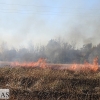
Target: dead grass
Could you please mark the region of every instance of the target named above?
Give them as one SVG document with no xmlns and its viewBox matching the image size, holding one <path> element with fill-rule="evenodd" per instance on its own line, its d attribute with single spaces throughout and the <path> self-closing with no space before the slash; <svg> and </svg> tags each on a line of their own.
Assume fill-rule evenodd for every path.
<svg viewBox="0 0 100 100">
<path fill-rule="evenodd" d="M 13 100 L 51 100 L 91 100 L 100 100 L 100 73 L 99 71 L 95 72 L 81 72 L 83 71 L 77 72 L 66 70 L 54 70 L 49 68 L 45 69 L 39 68 L 24 68 L 26 67 L 21 68 L 17 68 L 3 67 L 5 68 L 0 68 L 0 88 L 9 88 L 11 92 L 11 96 L 10 99 Z"/>
</svg>

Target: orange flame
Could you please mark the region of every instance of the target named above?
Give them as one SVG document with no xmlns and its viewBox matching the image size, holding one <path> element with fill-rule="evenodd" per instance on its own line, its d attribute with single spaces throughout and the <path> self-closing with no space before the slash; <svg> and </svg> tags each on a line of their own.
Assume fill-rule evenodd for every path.
<svg viewBox="0 0 100 100">
<path fill-rule="evenodd" d="M 13 62 L 12 61 L 11 66 L 18 67 L 16 66 L 23 67 L 36 67 L 47 68 L 48 67 L 52 68 L 56 69 L 54 68 L 59 69 L 63 69 L 63 67 L 62 63 L 59 67 L 58 65 L 60 64 L 47 64 L 45 59 L 41 58 L 36 62 L 21 62 L 23 63 L 19 62 Z M 81 70 L 84 71 L 92 70 L 93 71 L 97 71 L 99 68 L 98 61 L 98 57 L 96 57 L 95 59 L 94 57 L 93 64 L 91 64 L 86 61 L 85 60 L 84 64 L 76 64 L 76 63 L 69 66 L 68 68 L 67 64 L 65 69 L 67 69 L 75 71 Z"/>
<path fill-rule="evenodd" d="M 96 57 L 95 59 L 94 57 L 93 64 L 91 64 L 85 61 L 85 63 L 83 64 L 73 64 L 69 69 L 74 71 L 77 70 L 81 70 L 85 71 L 88 70 L 97 71 L 99 67 L 98 62 L 98 57 Z"/>
<path fill-rule="evenodd" d="M 21 62 L 23 63 L 19 62 L 13 62 L 12 61 L 11 66 L 18 67 L 16 66 L 25 67 L 38 67 L 45 68 L 46 67 L 46 63 L 45 59 L 41 58 L 36 62 Z"/>
</svg>

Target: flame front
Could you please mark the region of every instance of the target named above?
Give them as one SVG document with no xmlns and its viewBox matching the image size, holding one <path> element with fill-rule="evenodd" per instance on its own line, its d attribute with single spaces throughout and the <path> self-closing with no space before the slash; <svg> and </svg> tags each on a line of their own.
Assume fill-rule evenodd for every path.
<svg viewBox="0 0 100 100">
<path fill-rule="evenodd" d="M 23 63 L 19 62 L 13 62 L 12 61 L 11 66 L 18 67 L 16 66 L 23 67 L 37 67 L 46 68 L 50 66 L 51 68 L 55 68 L 56 67 L 58 69 L 63 69 L 62 65 L 63 66 L 62 64 L 59 68 L 58 65 L 59 64 L 50 64 L 46 63 L 46 60 L 42 58 L 41 58 L 36 62 L 21 62 Z M 92 70 L 93 71 L 97 71 L 99 67 L 98 62 L 98 57 L 96 57 L 95 59 L 94 57 L 93 64 L 91 64 L 85 61 L 84 64 L 72 64 L 68 67 L 67 63 L 66 66 L 65 70 L 66 69 L 67 69 L 75 71 L 81 70 L 84 71 Z"/>
<path fill-rule="evenodd" d="M 13 62 L 12 61 L 11 66 L 17 67 L 15 66 L 26 67 L 38 67 L 45 68 L 46 67 L 46 63 L 45 59 L 41 58 L 36 62 L 21 62 L 23 63 L 19 62 Z"/>
<path fill-rule="evenodd" d="M 85 61 L 85 63 L 83 64 L 73 64 L 70 68 L 69 66 L 69 70 L 74 70 L 72 71 L 81 70 L 85 71 L 88 70 L 97 71 L 99 67 L 98 62 L 98 57 L 96 57 L 95 59 L 94 57 L 93 64 L 91 64 Z"/>
</svg>

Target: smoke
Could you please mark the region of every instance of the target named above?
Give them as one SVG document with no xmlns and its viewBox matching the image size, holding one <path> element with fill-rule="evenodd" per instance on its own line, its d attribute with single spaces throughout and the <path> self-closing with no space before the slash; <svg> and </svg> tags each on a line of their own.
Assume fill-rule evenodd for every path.
<svg viewBox="0 0 100 100">
<path fill-rule="evenodd" d="M 6 10 L 3 10 L 7 13 L 2 13 L 1 20 L 2 26 L 1 24 L 0 33 L 1 37 L 0 40 L 3 41 L 7 42 L 7 43 L 10 47 L 12 46 L 18 48 L 21 46 L 23 46 L 28 47 L 28 43 L 31 41 L 36 44 L 40 44 L 38 43 L 44 44 L 46 45 L 48 41 L 49 40 L 55 37 L 62 36 L 66 42 L 67 41 L 69 43 L 74 42 L 78 48 L 82 47 L 83 44 L 91 43 L 95 45 L 99 43 L 100 42 L 99 38 L 100 34 L 100 30 L 99 28 L 100 24 L 100 20 L 99 18 L 100 14 L 98 9 L 100 8 L 99 3 L 99 1 L 93 2 L 90 3 L 89 6 L 85 4 L 86 1 L 79 0 L 76 2 L 77 1 L 70 2 L 70 0 L 65 1 L 61 1 L 63 2 L 57 0 L 46 2 L 48 1 L 43 0 L 39 1 L 40 2 L 31 0 L 27 2 L 27 0 L 25 0 L 23 3 L 23 0 L 16 0 L 14 1 L 10 0 L 10 5 L 3 1 L 5 3 L 0 7 L 6 7 Z M 6 16 L 8 17 L 4 17 L 4 16 Z"/>
<path fill-rule="evenodd" d="M 92 2 L 86 5 L 85 0 L 79 0 L 75 0 L 72 2 L 69 0 L 60 1 L 56 0 L 52 1 L 53 0 L 49 1 L 42 0 L 38 2 L 37 0 L 29 0 L 31 1 L 23 0 L 14 0 L 16 1 L 10 0 L 10 5 L 4 0 L 4 4 L 0 6 L 2 9 L 6 7 L 6 10 L 2 10 L 0 18 L 1 19 L 0 30 L 0 60 L 3 61 L 35 61 L 42 57 L 48 59 L 48 62 L 57 63 L 70 63 L 74 61 L 78 61 L 78 63 L 83 62 L 85 58 L 86 59 L 90 60 L 99 53 L 98 48 L 92 52 L 90 52 L 92 48 L 93 49 L 90 45 L 88 48 L 88 44 L 93 44 L 93 46 L 99 44 L 100 42 L 100 27 L 99 29 L 100 23 L 100 10 L 99 12 L 100 6 L 100 2 Z M 84 50 L 83 45 L 87 45 Z M 60 37 L 60 41 L 58 38 L 58 41 L 56 37 Z M 80 51 L 79 48 L 83 48 Z M 78 50 L 75 49 L 78 48 Z"/>
<path fill-rule="evenodd" d="M 89 14 L 85 14 L 86 16 L 87 17 L 83 17 L 76 19 L 78 20 L 77 24 L 76 22 L 74 26 L 73 23 L 69 29 L 68 28 L 68 33 L 67 37 L 68 43 L 70 41 L 71 42 L 72 41 L 76 43 L 78 48 L 79 48 L 83 45 L 85 44 L 92 43 L 94 45 L 96 45 L 100 43 L 100 38 L 99 40 L 100 34 L 100 27 L 99 29 L 100 24 L 100 20 L 98 16 L 99 16 L 99 15 L 95 17 L 94 15 L 95 15 L 94 13 L 92 19 L 91 16 Z"/>
</svg>

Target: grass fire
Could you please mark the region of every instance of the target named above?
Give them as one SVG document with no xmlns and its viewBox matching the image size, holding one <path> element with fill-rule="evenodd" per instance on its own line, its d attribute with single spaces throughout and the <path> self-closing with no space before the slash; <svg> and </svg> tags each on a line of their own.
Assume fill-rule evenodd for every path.
<svg viewBox="0 0 100 100">
<path fill-rule="evenodd" d="M 17 50 L 14 48 L 10 49 L 6 48 L 5 49 L 3 44 L 1 47 L 0 56 L 0 88 L 4 88 L 10 89 L 10 100 L 61 100 L 100 100 L 100 49 L 100 44 L 96 45 L 98 46 L 94 46 L 90 43 L 85 45 L 80 49 L 75 49 L 72 45 L 67 43 L 68 42 L 61 42 L 58 40 L 50 40 L 46 46 L 34 47 L 33 44 L 31 48 L 21 48 Z"/>
<path fill-rule="evenodd" d="M 9 62 L 10 66 L 1 67 L 0 70 L 0 88 L 6 88 L 10 89 L 10 100 L 20 100 L 18 99 L 27 100 L 81 100 L 100 100 L 100 71 L 98 61 L 98 57 L 95 57 L 92 64 L 91 64 L 86 61 L 85 62 L 84 64 L 54 64 L 46 63 L 46 59 L 41 58 L 36 62 Z"/>
<path fill-rule="evenodd" d="M 89 70 L 96 71 L 99 69 L 98 61 L 98 57 L 95 57 L 92 64 L 91 64 L 86 61 L 85 60 L 84 64 L 69 64 L 69 66 L 68 68 L 68 64 L 52 64 L 48 63 L 50 64 L 46 63 L 46 59 L 42 58 L 41 58 L 36 62 L 20 62 L 22 63 L 18 62 L 12 62 L 11 61 L 10 66 L 15 67 L 34 67 L 47 68 L 51 68 L 56 69 L 54 68 L 59 69 L 63 69 L 76 71 L 81 70 L 85 71 Z"/>
<path fill-rule="evenodd" d="M 2 96 L 4 97 L 5 90 L 9 91 L 10 94 L 6 93 L 10 100 L 100 100 L 100 15 L 99 17 L 100 11 L 100 0 L 0 0 L 0 59 L 0 100 L 1 100 Z"/>
</svg>

